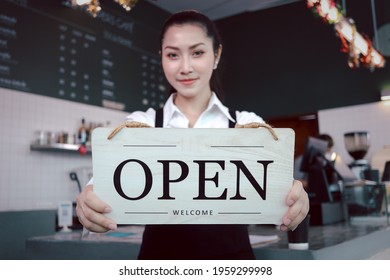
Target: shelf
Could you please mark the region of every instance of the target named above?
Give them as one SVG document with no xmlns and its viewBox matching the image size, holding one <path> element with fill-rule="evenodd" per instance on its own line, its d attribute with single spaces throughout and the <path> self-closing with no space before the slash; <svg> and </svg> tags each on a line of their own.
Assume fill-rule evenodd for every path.
<svg viewBox="0 0 390 280">
<path fill-rule="evenodd" d="M 79 151 L 79 145 L 71 144 L 63 144 L 57 143 L 55 144 L 42 145 L 38 144 L 31 144 L 30 146 L 30 150 L 34 151 L 53 152 L 58 152 L 69 153 L 80 154 Z M 91 149 L 87 147 L 87 155 L 91 155 Z"/>
</svg>

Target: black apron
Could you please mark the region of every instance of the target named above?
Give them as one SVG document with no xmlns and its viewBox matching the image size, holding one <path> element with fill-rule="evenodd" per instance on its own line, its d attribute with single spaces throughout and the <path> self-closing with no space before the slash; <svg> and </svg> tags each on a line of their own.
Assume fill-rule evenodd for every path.
<svg viewBox="0 0 390 280">
<path fill-rule="evenodd" d="M 248 230 L 246 225 L 146 225 L 142 243 L 138 258 L 146 260 L 148 259 L 159 260 L 165 259 L 168 260 L 229 260 L 241 259 L 246 260 L 255 258 L 249 240 Z M 156 110 L 156 116 L 155 127 L 163 127 L 163 108 Z M 229 127 L 234 127 L 234 122 L 229 121 Z M 235 117 L 234 111 L 230 111 L 231 116 Z"/>
</svg>

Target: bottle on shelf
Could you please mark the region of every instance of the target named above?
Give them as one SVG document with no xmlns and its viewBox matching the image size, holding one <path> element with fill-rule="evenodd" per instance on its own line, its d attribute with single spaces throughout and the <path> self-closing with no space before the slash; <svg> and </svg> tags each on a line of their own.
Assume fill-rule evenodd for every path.
<svg viewBox="0 0 390 280">
<path fill-rule="evenodd" d="M 82 118 L 81 124 L 79 128 L 78 129 L 78 134 L 77 141 L 78 139 L 78 144 L 83 145 L 85 146 L 87 142 L 88 131 L 86 126 L 85 124 L 85 120 L 86 119 Z"/>
<path fill-rule="evenodd" d="M 95 123 L 91 122 L 90 121 L 89 126 L 87 130 L 87 146 L 91 146 L 92 133 L 93 131 L 96 127 Z"/>
</svg>

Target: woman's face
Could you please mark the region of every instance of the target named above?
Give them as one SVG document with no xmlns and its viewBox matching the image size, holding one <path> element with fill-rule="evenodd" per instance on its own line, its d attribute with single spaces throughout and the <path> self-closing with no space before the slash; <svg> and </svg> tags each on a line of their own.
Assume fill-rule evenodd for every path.
<svg viewBox="0 0 390 280">
<path fill-rule="evenodd" d="M 177 91 L 179 95 L 190 98 L 204 94 L 211 94 L 210 83 L 210 79 L 212 75 L 214 66 L 216 59 L 212 43 L 212 39 L 208 37 L 203 29 L 197 25 L 193 24 L 185 24 L 183 25 L 174 25 L 168 28 L 164 36 L 162 47 L 162 64 L 165 75 L 168 81 Z"/>
</svg>

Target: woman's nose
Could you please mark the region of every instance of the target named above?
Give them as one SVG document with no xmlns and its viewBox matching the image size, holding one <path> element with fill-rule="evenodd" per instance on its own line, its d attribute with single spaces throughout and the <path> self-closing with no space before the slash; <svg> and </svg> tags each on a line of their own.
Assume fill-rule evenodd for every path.
<svg viewBox="0 0 390 280">
<path fill-rule="evenodd" d="M 192 63 L 191 59 L 187 57 L 183 57 L 181 61 L 181 67 L 180 69 L 181 73 L 186 74 L 193 72 Z"/>
</svg>

